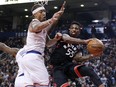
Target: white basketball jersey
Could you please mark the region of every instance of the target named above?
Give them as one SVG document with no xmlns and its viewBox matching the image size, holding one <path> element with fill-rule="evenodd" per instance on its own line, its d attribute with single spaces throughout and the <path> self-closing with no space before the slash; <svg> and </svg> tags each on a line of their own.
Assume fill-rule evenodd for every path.
<svg viewBox="0 0 116 87">
<path fill-rule="evenodd" d="M 24 47 L 27 51 L 34 50 L 38 51 L 43 54 L 44 54 L 44 50 L 46 42 L 46 36 L 47 32 L 46 29 L 50 28 L 51 25 L 50 25 L 41 31 L 36 33 L 32 32 L 31 33 L 28 28 L 28 31 L 27 37 L 26 44 Z M 38 20 L 37 19 L 33 19 L 31 23 L 30 22 L 30 27 L 29 28 L 33 28 L 31 26 L 40 24 L 41 22 Z"/>
</svg>

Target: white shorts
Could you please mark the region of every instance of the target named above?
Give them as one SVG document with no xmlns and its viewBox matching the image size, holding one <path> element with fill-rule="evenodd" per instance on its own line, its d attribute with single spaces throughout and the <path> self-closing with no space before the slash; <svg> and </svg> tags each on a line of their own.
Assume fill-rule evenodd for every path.
<svg viewBox="0 0 116 87">
<path fill-rule="evenodd" d="M 22 49 L 20 49 L 17 54 L 16 56 L 16 60 L 19 68 L 17 76 L 15 79 L 15 87 L 26 87 L 24 86 L 25 78 L 24 80 L 24 75 L 21 63 L 19 62 L 22 61 L 24 53 L 24 50 Z"/>
<path fill-rule="evenodd" d="M 18 76 L 15 78 L 15 87 L 25 87 L 24 85 L 25 79 L 24 81 L 24 76 L 20 76 L 16 75 Z"/>
<path fill-rule="evenodd" d="M 36 83 L 40 85 L 48 85 L 49 83 L 49 76 L 46 68 L 44 62 L 44 58 L 39 54 L 33 53 L 30 53 L 26 54 L 24 57 L 23 55 L 22 63 L 22 67 L 24 71 L 25 85 L 25 86 L 30 85 L 34 85 L 32 84 Z"/>
</svg>

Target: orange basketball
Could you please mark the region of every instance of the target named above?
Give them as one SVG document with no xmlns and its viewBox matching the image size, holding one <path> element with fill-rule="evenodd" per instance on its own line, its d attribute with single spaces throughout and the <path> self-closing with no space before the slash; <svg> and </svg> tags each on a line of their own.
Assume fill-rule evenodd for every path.
<svg viewBox="0 0 116 87">
<path fill-rule="evenodd" d="M 104 48 L 104 45 L 102 41 L 96 38 L 93 38 L 87 45 L 87 50 L 90 52 L 88 53 L 95 54 L 103 52 Z"/>
</svg>

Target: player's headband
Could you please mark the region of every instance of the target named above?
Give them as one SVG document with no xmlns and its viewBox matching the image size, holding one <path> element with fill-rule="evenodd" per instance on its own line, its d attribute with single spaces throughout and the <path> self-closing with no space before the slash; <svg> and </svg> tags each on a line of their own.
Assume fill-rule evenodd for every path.
<svg viewBox="0 0 116 87">
<path fill-rule="evenodd" d="M 39 7 L 32 11 L 32 14 L 34 14 L 41 10 L 45 10 L 46 9 L 42 6 L 43 7 Z"/>
</svg>

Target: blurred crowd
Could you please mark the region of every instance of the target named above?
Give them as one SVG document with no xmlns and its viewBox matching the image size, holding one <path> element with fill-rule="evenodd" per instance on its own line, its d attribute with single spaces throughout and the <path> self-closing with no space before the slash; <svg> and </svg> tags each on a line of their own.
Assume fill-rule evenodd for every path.
<svg viewBox="0 0 116 87">
<path fill-rule="evenodd" d="M 6 53 L 2 52 L 0 52 L 0 87 L 14 87 L 13 84 L 14 86 L 14 81 L 17 74 L 18 69 L 16 61 L 14 57 Z M 8 40 L 4 42 L 6 44 L 11 47 L 15 47 L 20 48 L 23 46 L 22 38 L 9 38 Z"/>
<path fill-rule="evenodd" d="M 97 73 L 100 77 L 102 81 L 106 87 L 114 87 L 112 86 L 116 87 L 116 55 L 115 57 L 116 53 L 116 39 L 114 38 L 108 38 L 104 40 L 103 41 L 105 45 L 105 49 L 103 55 L 100 57 L 95 58 L 91 60 L 84 62 L 83 63 L 87 66 L 91 66 Z M 10 55 L 1 51 L 0 54 L 0 87 L 15 87 L 13 86 L 15 78 L 16 77 L 18 68 L 17 65 L 15 58 L 14 58 Z M 85 77 L 81 78 L 78 78 L 73 81 L 68 80 L 72 85 L 72 87 L 95 87 L 93 83 L 90 81 L 89 77 Z M 22 37 L 18 38 L 17 38 L 11 37 L 13 38 L 10 38 L 4 42 L 6 44 L 11 47 L 13 47 L 22 48 L 24 44 L 22 40 Z M 47 59 L 46 59 L 48 62 L 49 58 L 49 53 L 48 53 L 45 55 Z M 84 55 L 88 53 L 85 49 L 83 53 Z M 87 46 L 84 46 L 84 50 L 85 48 Z M 49 68 L 49 67 L 47 64 L 48 70 Z M 50 74 L 51 74 L 50 70 L 49 69 Z M 51 81 L 52 83 L 52 79 L 51 77 Z M 52 85 L 50 86 L 52 87 Z"/>
</svg>

